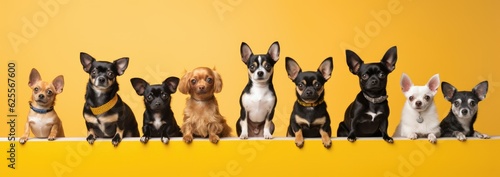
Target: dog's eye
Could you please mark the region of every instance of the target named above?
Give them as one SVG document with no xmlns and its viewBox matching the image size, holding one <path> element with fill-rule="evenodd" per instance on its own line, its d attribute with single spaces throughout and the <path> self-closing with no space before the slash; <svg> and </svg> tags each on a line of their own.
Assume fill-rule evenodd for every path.
<svg viewBox="0 0 500 177">
<path fill-rule="evenodd" d="M 379 73 L 378 76 L 380 78 L 385 78 L 387 76 L 383 73 Z"/>
<path fill-rule="evenodd" d="M 470 101 L 470 103 L 469 103 L 471 107 L 474 107 L 476 105 L 475 101 Z"/>
<path fill-rule="evenodd" d="M 317 82 L 314 84 L 314 86 L 317 90 L 318 89 L 321 87 L 321 84 Z"/>
<path fill-rule="evenodd" d="M 94 70 L 90 73 L 93 75 L 95 75 L 97 73 L 96 70 Z"/>
<path fill-rule="evenodd" d="M 255 67 L 255 65 L 250 65 L 249 69 L 251 70 L 255 70 L 256 65 Z"/>
<path fill-rule="evenodd" d="M 427 101 L 428 101 L 430 100 L 430 96 L 426 95 L 425 97 L 424 95 L 424 99 Z"/>
<path fill-rule="evenodd" d="M 206 78 L 206 82 L 210 84 L 214 83 L 213 82 L 213 79 L 211 78 Z"/>
<path fill-rule="evenodd" d="M 361 78 L 364 80 L 366 80 L 370 77 L 366 74 L 363 74 Z"/>
<path fill-rule="evenodd" d="M 303 90 L 304 88 L 304 84 L 300 83 L 297 85 L 300 90 Z"/>
<path fill-rule="evenodd" d="M 459 107 L 460 106 L 460 102 L 458 101 L 454 101 L 454 103 L 453 103 L 455 107 Z"/>
<path fill-rule="evenodd" d="M 414 96 L 410 96 L 409 99 L 411 101 L 415 100 L 414 99 Z"/>
<path fill-rule="evenodd" d="M 47 95 L 52 95 L 53 92 L 50 90 L 48 90 L 47 93 Z"/>
<path fill-rule="evenodd" d="M 108 77 L 113 78 L 114 76 L 113 72 L 109 71 L 108 70 L 107 75 Z"/>
<path fill-rule="evenodd" d="M 191 79 L 191 81 L 189 81 L 193 84 L 196 84 L 197 80 L 196 82 L 196 79 Z"/>
<path fill-rule="evenodd" d="M 153 96 L 152 95 L 148 95 L 147 98 L 148 101 L 152 101 L 153 100 Z"/>
<path fill-rule="evenodd" d="M 35 92 L 38 92 L 39 90 L 38 86 L 37 88 L 36 86 L 34 89 Z"/>
<path fill-rule="evenodd" d="M 166 93 L 162 93 L 162 96 L 161 94 L 162 99 L 167 99 L 167 94 Z"/>
<path fill-rule="evenodd" d="M 271 69 L 271 65 L 269 64 L 265 64 L 264 66 L 266 70 L 270 70 Z"/>
</svg>

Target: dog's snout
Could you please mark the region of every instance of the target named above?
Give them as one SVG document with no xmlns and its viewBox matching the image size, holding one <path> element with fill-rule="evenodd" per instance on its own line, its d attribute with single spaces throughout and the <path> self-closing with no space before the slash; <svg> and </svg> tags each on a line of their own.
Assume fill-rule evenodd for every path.
<svg viewBox="0 0 500 177">
<path fill-rule="evenodd" d="M 99 77 L 98 80 L 98 82 L 102 82 L 100 83 L 105 82 L 105 78 L 101 77 Z"/>
<path fill-rule="evenodd" d="M 417 101 L 416 100 L 415 105 L 418 107 L 422 106 L 422 102 L 421 101 Z"/>
<path fill-rule="evenodd" d="M 257 74 L 260 78 L 261 77 L 264 75 L 264 72 L 262 71 L 258 71 Z"/>
<path fill-rule="evenodd" d="M 42 94 L 41 94 L 39 95 L 38 96 L 39 99 L 44 99 L 46 97 Z"/>
<path fill-rule="evenodd" d="M 204 90 L 206 88 L 204 87 L 206 86 L 202 85 L 197 88 L 200 90 Z"/>
<path fill-rule="evenodd" d="M 461 112 L 463 115 L 467 115 L 468 114 L 468 110 L 466 109 L 462 109 Z"/>
</svg>

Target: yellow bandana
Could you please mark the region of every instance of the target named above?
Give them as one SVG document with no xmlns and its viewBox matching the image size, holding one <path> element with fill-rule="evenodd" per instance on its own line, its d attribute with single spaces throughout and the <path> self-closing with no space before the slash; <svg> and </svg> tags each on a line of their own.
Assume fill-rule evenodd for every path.
<svg viewBox="0 0 500 177">
<path fill-rule="evenodd" d="M 118 100 L 118 96 L 116 93 L 115 95 L 111 100 L 104 104 L 98 107 L 90 107 L 91 110 L 94 115 L 99 115 L 104 113 L 108 111 L 112 108 L 114 107 Z"/>
</svg>

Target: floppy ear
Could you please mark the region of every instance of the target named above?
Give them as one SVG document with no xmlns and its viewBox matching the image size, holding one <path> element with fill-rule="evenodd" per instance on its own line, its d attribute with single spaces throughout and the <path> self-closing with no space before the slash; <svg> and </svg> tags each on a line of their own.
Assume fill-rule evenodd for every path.
<svg viewBox="0 0 500 177">
<path fill-rule="evenodd" d="M 146 87 L 150 85 L 144 80 L 140 78 L 133 78 L 130 80 L 132 85 L 134 89 L 138 95 L 143 96 Z"/>
<path fill-rule="evenodd" d="M 432 91 L 434 95 L 437 93 L 438 88 L 440 84 L 440 79 L 439 74 L 436 74 L 432 76 L 429 80 L 426 85 L 427 85 L 428 88 Z"/>
<path fill-rule="evenodd" d="M 38 71 L 34 68 L 33 67 L 30 73 L 28 86 L 29 85 L 31 87 L 33 87 L 35 83 L 42 80 L 40 75 Z"/>
<path fill-rule="evenodd" d="M 268 52 L 267 54 L 271 56 L 271 57 L 275 62 L 279 60 L 280 51 L 280 47 L 278 41 L 276 41 L 269 47 Z"/>
<path fill-rule="evenodd" d="M 179 84 L 179 78 L 175 77 L 169 77 L 165 80 L 164 80 L 162 84 L 168 88 L 170 92 L 171 93 L 175 93 Z"/>
<path fill-rule="evenodd" d="M 285 60 L 286 70 L 288 74 L 288 76 L 293 82 L 298 75 L 298 74 L 302 72 L 300 67 L 297 62 L 293 59 L 289 57 L 286 57 Z"/>
<path fill-rule="evenodd" d="M 488 81 L 484 81 L 480 83 L 473 88 L 472 92 L 477 95 L 478 99 L 482 101 L 484 99 L 485 99 L 487 91 L 488 91 Z"/>
<path fill-rule="evenodd" d="M 221 76 L 215 71 L 215 67 L 212 71 L 213 71 L 214 77 L 214 93 L 219 93 L 223 90 L 222 89 L 223 84 Z"/>
<path fill-rule="evenodd" d="M 456 89 L 455 87 L 450 84 L 446 82 L 442 82 L 441 86 L 443 95 L 444 95 L 445 99 L 447 99 L 448 101 L 452 101 L 451 100 L 455 94 L 457 90 Z"/>
<path fill-rule="evenodd" d="M 364 63 L 362 59 L 354 52 L 350 50 L 346 50 L 346 61 L 348 65 L 349 69 L 351 73 L 357 75 L 358 72 L 362 64 Z"/>
<path fill-rule="evenodd" d="M 240 52 L 242 59 L 242 61 L 246 64 L 251 56 L 253 55 L 253 53 L 250 47 L 244 42 L 243 41 L 240 48 Z"/>
<path fill-rule="evenodd" d="M 57 76 L 52 82 L 53 86 L 55 87 L 55 91 L 57 94 L 62 93 L 64 85 L 64 77 L 61 75 Z"/>
<path fill-rule="evenodd" d="M 192 72 L 188 72 L 186 73 L 185 73 L 183 77 L 180 79 L 178 87 L 179 92 L 183 93 L 184 94 L 188 94 L 190 89 L 189 79 L 192 77 Z"/>
<path fill-rule="evenodd" d="M 400 84 L 403 92 L 407 92 L 414 84 L 412 82 L 410 78 L 407 74 L 403 73 L 401 79 Z"/>
<path fill-rule="evenodd" d="M 395 65 L 397 60 L 397 48 L 398 47 L 394 46 L 389 49 L 388 50 L 383 57 L 381 61 L 382 64 L 391 72 L 395 69 Z"/>
<path fill-rule="evenodd" d="M 80 60 L 82 65 L 85 72 L 89 73 L 90 69 L 92 65 L 92 64 L 95 60 L 92 56 L 84 52 L 80 52 Z"/>
<path fill-rule="evenodd" d="M 321 63 L 317 71 L 322 74 L 323 78 L 326 80 L 328 80 L 331 76 L 333 69 L 333 59 L 332 57 L 328 57 Z"/>
<path fill-rule="evenodd" d="M 124 73 L 128 66 L 129 60 L 129 58 L 125 57 L 118 59 L 114 61 L 115 66 L 116 66 L 118 76 L 119 75 L 125 74 Z"/>
</svg>

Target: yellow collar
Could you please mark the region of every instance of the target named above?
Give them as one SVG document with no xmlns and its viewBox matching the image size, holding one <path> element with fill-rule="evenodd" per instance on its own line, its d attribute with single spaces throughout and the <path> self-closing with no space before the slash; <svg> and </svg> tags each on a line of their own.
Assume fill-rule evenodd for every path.
<svg viewBox="0 0 500 177">
<path fill-rule="evenodd" d="M 298 104 L 305 107 L 313 107 L 318 106 L 318 105 L 323 103 L 324 101 L 324 99 L 319 100 L 313 103 L 307 103 L 299 99 L 297 99 Z"/>
<path fill-rule="evenodd" d="M 100 106 L 96 107 L 90 107 L 91 110 L 94 115 L 99 115 L 104 113 L 108 111 L 112 108 L 114 107 L 118 100 L 118 96 L 116 93 L 115 95 L 111 100 L 104 104 Z"/>
</svg>

